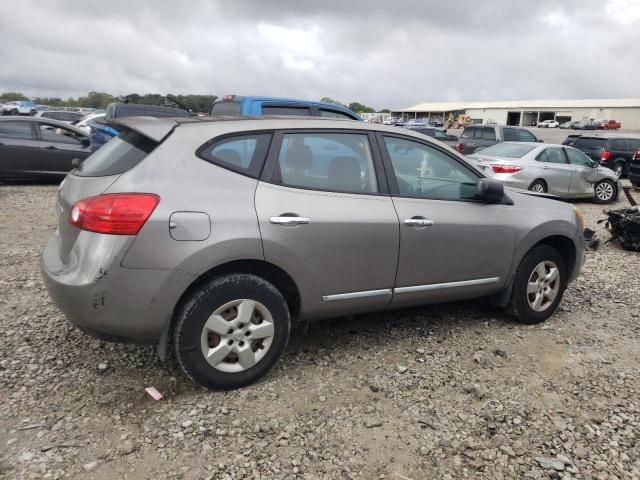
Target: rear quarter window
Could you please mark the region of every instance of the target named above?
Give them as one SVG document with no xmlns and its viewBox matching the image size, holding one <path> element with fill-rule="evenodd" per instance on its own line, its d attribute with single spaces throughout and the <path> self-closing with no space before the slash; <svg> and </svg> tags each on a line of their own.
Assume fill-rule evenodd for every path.
<svg viewBox="0 0 640 480">
<path fill-rule="evenodd" d="M 199 148 L 196 155 L 204 160 L 216 165 L 254 178 L 258 178 L 264 164 L 271 140 L 271 133 L 253 133 L 251 134 L 236 135 L 213 139 L 208 142 Z"/>
<path fill-rule="evenodd" d="M 126 172 L 140 163 L 159 144 L 133 131 L 125 131 L 105 144 L 82 162 L 74 172 L 74 175 L 91 177 L 117 175 Z"/>
<path fill-rule="evenodd" d="M 580 137 L 575 140 L 572 146 L 581 150 L 586 149 L 601 149 L 605 148 L 607 140 L 606 139 L 588 138 Z"/>
</svg>

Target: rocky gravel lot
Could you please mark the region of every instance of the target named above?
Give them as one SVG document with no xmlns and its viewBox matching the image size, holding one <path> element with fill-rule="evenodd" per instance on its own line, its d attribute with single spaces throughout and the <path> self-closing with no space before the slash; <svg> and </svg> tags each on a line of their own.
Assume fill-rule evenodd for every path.
<svg viewBox="0 0 640 480">
<path fill-rule="evenodd" d="M 238 391 L 214 394 L 191 384 L 172 362 L 160 363 L 152 347 L 110 344 L 92 339 L 72 328 L 49 300 L 39 274 L 39 252 L 55 228 L 54 185 L 0 185 L 0 404 L 0 479 L 61 478 L 100 479 L 126 478 L 213 479 L 268 478 L 338 479 L 527 478 L 640 479 L 640 254 L 627 252 L 610 243 L 589 254 L 581 276 L 568 290 L 557 314 L 543 325 L 522 326 L 482 302 L 467 302 L 322 322 L 295 336 L 280 363 L 261 383 Z M 604 217 L 600 206 L 580 201 L 588 223 L 604 241 L 609 235 L 595 221 Z M 155 402 L 143 389 L 154 384 L 167 399 Z"/>
</svg>

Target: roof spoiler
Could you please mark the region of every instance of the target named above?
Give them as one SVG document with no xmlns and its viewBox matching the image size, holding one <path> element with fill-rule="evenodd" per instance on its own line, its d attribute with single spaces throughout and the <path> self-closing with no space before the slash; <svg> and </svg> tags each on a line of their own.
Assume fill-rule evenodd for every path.
<svg viewBox="0 0 640 480">
<path fill-rule="evenodd" d="M 134 131 L 150 139 L 155 142 L 160 143 L 178 126 L 178 122 L 172 118 L 160 118 L 141 116 L 135 117 L 127 117 L 116 119 L 107 120 L 108 124 L 119 130 L 126 129 Z"/>
</svg>

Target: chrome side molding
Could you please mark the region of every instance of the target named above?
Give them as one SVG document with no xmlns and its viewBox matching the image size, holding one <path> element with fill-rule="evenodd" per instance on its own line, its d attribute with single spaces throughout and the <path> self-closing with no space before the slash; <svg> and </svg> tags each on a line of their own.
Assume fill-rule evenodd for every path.
<svg viewBox="0 0 640 480">
<path fill-rule="evenodd" d="M 398 294 L 443 289 L 479 285 L 498 283 L 501 277 L 492 277 L 490 278 L 486 278 L 453 282 L 433 284 L 402 287 L 394 288 L 393 292 Z"/>
<path fill-rule="evenodd" d="M 392 294 L 392 289 L 381 289 L 379 290 L 375 290 L 356 292 L 339 294 L 327 295 L 323 296 L 323 301 L 328 302 L 343 300 L 355 299 L 362 298 L 378 296 L 384 296 Z"/>
</svg>

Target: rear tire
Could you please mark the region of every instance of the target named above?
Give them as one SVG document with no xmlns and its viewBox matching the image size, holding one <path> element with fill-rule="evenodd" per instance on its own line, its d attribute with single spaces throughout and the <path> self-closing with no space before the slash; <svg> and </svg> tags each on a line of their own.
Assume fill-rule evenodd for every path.
<svg viewBox="0 0 640 480">
<path fill-rule="evenodd" d="M 242 387 L 253 383 L 266 375 L 282 355 L 288 341 L 290 329 L 290 316 L 286 302 L 282 295 L 273 285 L 262 278 L 251 274 L 231 274 L 211 279 L 189 297 L 179 311 L 173 334 L 175 353 L 178 362 L 185 374 L 198 384 L 214 390 L 227 390 Z"/>
<path fill-rule="evenodd" d="M 614 167 L 612 169 L 616 174 L 618 178 L 622 178 L 624 174 L 625 161 L 623 160 L 615 160 L 613 163 L 612 167 Z"/>
<path fill-rule="evenodd" d="M 541 244 L 534 247 L 526 254 L 516 271 L 510 302 L 506 308 L 507 313 L 513 316 L 521 322 L 527 324 L 535 324 L 543 322 L 555 312 L 565 290 L 567 278 L 567 271 L 564 260 L 559 252 L 554 248 L 548 245 Z"/>
<path fill-rule="evenodd" d="M 594 202 L 598 204 L 605 204 L 615 202 L 618 196 L 618 188 L 616 184 L 612 181 L 608 179 L 605 179 L 598 182 L 594 185 Z"/>
<path fill-rule="evenodd" d="M 540 180 L 536 180 L 529 186 L 528 190 L 539 193 L 547 193 L 547 187 L 544 181 Z"/>
</svg>

